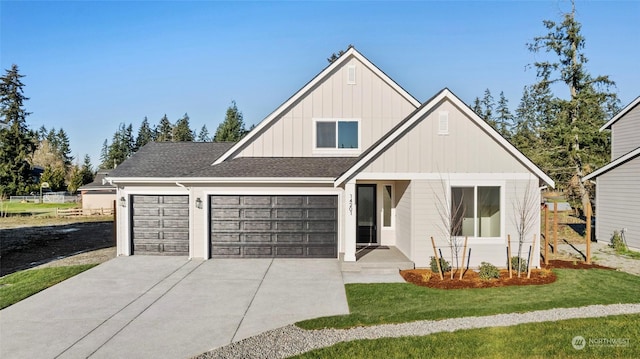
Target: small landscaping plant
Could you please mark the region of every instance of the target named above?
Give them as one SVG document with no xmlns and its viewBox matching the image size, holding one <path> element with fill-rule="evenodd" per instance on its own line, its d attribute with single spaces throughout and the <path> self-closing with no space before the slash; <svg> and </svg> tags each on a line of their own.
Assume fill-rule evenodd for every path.
<svg viewBox="0 0 640 359">
<path fill-rule="evenodd" d="M 611 239 L 611 247 L 615 249 L 616 252 L 624 251 L 627 249 L 625 244 L 620 233 L 618 231 L 614 231 L 613 235 Z"/>
<path fill-rule="evenodd" d="M 517 272 L 518 270 L 518 265 L 520 262 L 520 268 L 519 272 L 526 272 L 527 270 L 527 260 L 516 256 L 511 258 L 511 269 Z"/>
<path fill-rule="evenodd" d="M 440 264 L 443 273 L 446 272 L 450 271 L 451 268 L 450 263 L 443 258 L 440 258 Z M 438 273 L 438 267 L 436 259 L 434 256 L 431 256 L 430 264 L 430 268 L 433 273 Z"/>
<path fill-rule="evenodd" d="M 427 272 L 422 274 L 421 273 L 422 279 L 424 282 L 429 282 L 432 276 L 432 272 Z"/>
<path fill-rule="evenodd" d="M 487 280 L 499 278 L 500 276 L 498 268 L 492 264 L 487 262 L 481 262 L 481 264 L 479 267 L 479 277 L 484 280 Z"/>
</svg>

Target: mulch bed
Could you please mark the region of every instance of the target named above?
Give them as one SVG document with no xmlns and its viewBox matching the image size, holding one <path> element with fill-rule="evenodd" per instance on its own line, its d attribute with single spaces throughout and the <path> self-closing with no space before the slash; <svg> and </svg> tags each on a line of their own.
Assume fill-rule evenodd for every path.
<svg viewBox="0 0 640 359">
<path fill-rule="evenodd" d="M 445 289 L 483 288 L 496 287 L 532 285 L 540 285 L 552 283 L 556 281 L 556 275 L 550 270 L 555 268 L 570 269 L 614 269 L 594 264 L 588 265 L 582 262 L 576 262 L 557 260 L 551 260 L 547 266 L 543 265 L 543 269 L 533 269 L 531 272 L 531 277 L 527 278 L 526 272 L 521 274 L 519 279 L 515 271 L 510 279 L 507 269 L 500 270 L 500 278 L 487 280 L 481 279 L 476 271 L 472 270 L 465 271 L 462 280 L 459 279 L 460 272 L 455 273 L 454 279 L 450 279 L 450 272 L 445 273 L 444 280 L 441 280 L 438 274 L 432 272 L 428 269 L 420 269 L 404 270 L 400 271 L 401 276 L 408 282 L 413 284 L 432 288 Z"/>
</svg>

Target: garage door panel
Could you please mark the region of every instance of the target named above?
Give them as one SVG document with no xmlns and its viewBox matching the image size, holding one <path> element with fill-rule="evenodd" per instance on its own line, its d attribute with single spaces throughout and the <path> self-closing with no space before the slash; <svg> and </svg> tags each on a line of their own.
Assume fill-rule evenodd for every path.
<svg viewBox="0 0 640 359">
<path fill-rule="evenodd" d="M 211 232 L 211 256 L 216 257 L 288 257 L 296 258 L 307 257 L 337 257 L 337 196 L 296 196 L 284 195 L 272 196 L 234 195 L 228 196 L 210 196 Z"/>
<path fill-rule="evenodd" d="M 159 195 L 135 195 L 131 197 L 132 207 L 132 242 L 133 254 L 174 255 L 189 255 L 189 196 Z"/>
</svg>

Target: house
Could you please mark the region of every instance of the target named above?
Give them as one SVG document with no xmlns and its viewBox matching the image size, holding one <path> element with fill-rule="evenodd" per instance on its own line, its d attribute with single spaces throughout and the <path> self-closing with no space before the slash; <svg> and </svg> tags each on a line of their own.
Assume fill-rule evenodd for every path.
<svg viewBox="0 0 640 359">
<path fill-rule="evenodd" d="M 356 251 L 363 247 L 395 247 L 418 267 L 428 266 L 433 252 L 429 237 L 433 236 L 447 254 L 442 214 L 452 207 L 452 200 L 465 210 L 458 218 L 462 223 L 456 234 L 468 237 L 471 267 L 485 260 L 505 267 L 507 235 L 516 236 L 516 203 L 528 194 L 533 198 L 528 209 L 539 211 L 541 185 L 554 186 L 553 181 L 449 90 L 444 89 L 422 104 L 355 49 L 351 47 L 281 105 L 237 143 L 150 143 L 115 169 L 107 179 L 118 187 L 118 255 L 177 254 L 197 258 L 262 257 L 327 257 L 349 262 L 356 262 Z M 534 236 L 539 237 L 539 219 L 536 215 L 527 238 L 527 249 Z M 533 266 L 539 265 L 539 247 L 534 245 Z"/>
<path fill-rule="evenodd" d="M 110 170 L 99 170 L 94 178 L 94 181 L 79 188 L 78 189 L 81 195 L 82 203 L 82 208 L 86 210 L 111 209 L 116 198 L 116 188 L 112 185 L 104 180 L 108 174 Z"/>
<path fill-rule="evenodd" d="M 583 181 L 595 179 L 596 183 L 596 240 L 609 243 L 615 230 L 623 234 L 628 246 L 636 250 L 640 250 L 640 96 L 639 96 L 601 127 L 599 131 L 611 130 L 611 162 L 599 169 L 584 177 Z"/>
</svg>

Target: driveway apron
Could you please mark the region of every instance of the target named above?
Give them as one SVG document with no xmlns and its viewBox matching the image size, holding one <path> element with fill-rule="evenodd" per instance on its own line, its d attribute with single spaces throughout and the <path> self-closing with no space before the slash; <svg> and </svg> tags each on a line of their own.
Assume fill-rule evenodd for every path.
<svg viewBox="0 0 640 359">
<path fill-rule="evenodd" d="M 317 316 L 347 314 L 348 309 L 338 260 L 238 259 L 199 261 L 176 257 L 132 256 L 116 258 L 0 311 L 0 357 L 23 358 L 43 357 L 54 358 L 102 358 L 125 357 L 186 358 L 258 333 Z"/>
</svg>

